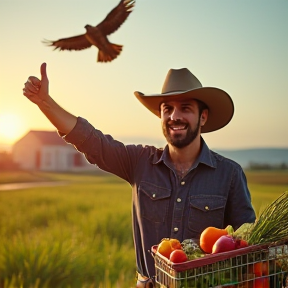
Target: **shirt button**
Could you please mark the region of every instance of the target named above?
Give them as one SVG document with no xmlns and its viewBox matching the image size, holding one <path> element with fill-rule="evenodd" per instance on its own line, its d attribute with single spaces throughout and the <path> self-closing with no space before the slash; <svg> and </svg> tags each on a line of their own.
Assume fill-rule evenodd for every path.
<svg viewBox="0 0 288 288">
<path fill-rule="evenodd" d="M 205 210 L 207 210 L 208 212 L 209 208 L 208 206 L 207 206 L 205 206 Z"/>
<path fill-rule="evenodd" d="M 182 201 L 181 198 L 177 198 L 177 202 L 181 203 L 180 202 Z"/>
<path fill-rule="evenodd" d="M 177 232 L 179 229 L 176 227 L 174 227 L 174 232 Z"/>
<path fill-rule="evenodd" d="M 152 197 L 155 198 L 156 196 L 156 194 L 153 194 Z"/>
<path fill-rule="evenodd" d="M 182 186 L 185 185 L 185 181 L 182 181 L 181 184 Z"/>
</svg>

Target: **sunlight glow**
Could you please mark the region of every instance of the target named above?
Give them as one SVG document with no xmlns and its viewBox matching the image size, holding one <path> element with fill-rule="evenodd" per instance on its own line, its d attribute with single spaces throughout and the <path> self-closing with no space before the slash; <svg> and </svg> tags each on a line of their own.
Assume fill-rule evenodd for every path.
<svg viewBox="0 0 288 288">
<path fill-rule="evenodd" d="M 3 113 L 1 114 L 0 115 L 0 142 L 12 144 L 20 135 L 21 134 L 21 130 L 22 124 L 20 118 L 16 114 L 8 113 Z"/>
</svg>

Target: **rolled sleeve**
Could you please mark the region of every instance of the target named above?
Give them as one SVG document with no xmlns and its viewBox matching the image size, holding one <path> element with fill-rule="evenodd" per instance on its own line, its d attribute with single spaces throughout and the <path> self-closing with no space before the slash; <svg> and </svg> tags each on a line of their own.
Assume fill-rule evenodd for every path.
<svg viewBox="0 0 288 288">
<path fill-rule="evenodd" d="M 92 125 L 85 119 L 80 117 L 78 117 L 77 120 L 77 122 L 74 128 L 67 134 L 66 135 L 59 131 L 58 132 L 58 133 L 67 143 L 75 145 L 76 147 L 83 144 L 90 136 L 94 129 Z"/>
</svg>

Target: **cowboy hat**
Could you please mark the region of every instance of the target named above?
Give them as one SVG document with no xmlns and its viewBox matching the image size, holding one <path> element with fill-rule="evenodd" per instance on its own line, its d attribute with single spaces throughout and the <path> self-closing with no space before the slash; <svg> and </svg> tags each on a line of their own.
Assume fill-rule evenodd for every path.
<svg viewBox="0 0 288 288">
<path fill-rule="evenodd" d="M 199 100 L 206 104 L 209 109 L 208 121 L 201 128 L 201 133 L 211 132 L 220 129 L 229 123 L 233 116 L 234 112 L 234 106 L 231 97 L 224 91 L 220 89 L 212 87 L 203 87 L 199 80 L 186 68 L 181 69 L 171 69 L 169 70 L 164 83 L 161 94 L 154 94 L 146 95 L 140 91 L 135 91 L 134 94 L 141 103 L 148 109 L 157 116 L 161 118 L 160 109 L 160 104 L 166 101 L 190 99 L 194 99 Z"/>
</svg>

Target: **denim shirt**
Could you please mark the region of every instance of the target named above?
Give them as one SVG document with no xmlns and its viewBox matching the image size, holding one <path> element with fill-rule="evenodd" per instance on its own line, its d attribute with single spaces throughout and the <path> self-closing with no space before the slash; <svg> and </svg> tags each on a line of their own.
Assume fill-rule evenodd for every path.
<svg viewBox="0 0 288 288">
<path fill-rule="evenodd" d="M 96 129 L 85 119 L 78 117 L 76 126 L 70 133 L 63 137 L 66 142 L 73 144 L 78 151 L 82 152 L 91 164 L 95 164 L 101 169 L 116 175 L 130 183 L 132 190 L 132 224 L 137 266 L 138 272 L 144 276 L 151 277 L 155 275 L 154 261 L 150 252 L 153 245 L 158 245 L 163 238 L 175 238 L 181 241 L 192 238 L 199 238 L 202 231 L 209 226 L 224 228 L 230 223 L 236 230 L 242 223 L 251 223 L 255 221 L 255 213 L 253 209 L 245 175 L 240 165 L 210 150 L 203 139 L 201 138 L 202 149 L 198 158 L 184 178 L 180 181 L 170 160 L 168 146 L 163 149 L 159 149 L 152 146 L 134 145 L 125 145 Z"/>
</svg>

